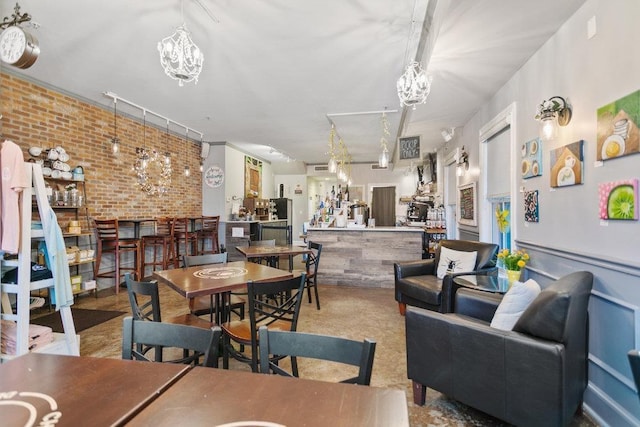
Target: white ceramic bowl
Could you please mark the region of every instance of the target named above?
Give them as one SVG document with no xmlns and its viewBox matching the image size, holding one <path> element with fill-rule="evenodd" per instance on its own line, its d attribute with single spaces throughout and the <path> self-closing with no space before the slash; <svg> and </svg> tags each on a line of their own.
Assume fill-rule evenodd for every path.
<svg viewBox="0 0 640 427">
<path fill-rule="evenodd" d="M 71 180 L 73 176 L 71 172 L 67 171 L 63 171 L 65 172 L 61 172 L 61 178 L 67 180 Z"/>
<path fill-rule="evenodd" d="M 48 159 L 53 160 L 57 160 L 59 156 L 59 154 L 57 150 L 55 149 L 50 149 L 48 153 Z"/>
<path fill-rule="evenodd" d="M 70 158 L 70 156 L 65 152 L 60 152 L 58 149 L 59 153 L 58 159 L 63 162 L 68 162 Z"/>
<path fill-rule="evenodd" d="M 42 148 L 40 147 L 32 147 L 30 148 L 29 149 L 29 154 L 34 157 L 38 157 L 40 156 L 42 152 Z"/>
<path fill-rule="evenodd" d="M 52 169 L 48 167 L 44 167 L 43 169 L 42 167 L 42 172 L 44 176 L 51 176 L 52 172 Z"/>
</svg>

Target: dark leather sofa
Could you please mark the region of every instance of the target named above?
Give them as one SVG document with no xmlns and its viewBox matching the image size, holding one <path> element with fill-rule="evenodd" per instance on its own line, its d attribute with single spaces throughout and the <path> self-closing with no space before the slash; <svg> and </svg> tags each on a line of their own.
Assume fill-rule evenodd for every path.
<svg viewBox="0 0 640 427">
<path fill-rule="evenodd" d="M 407 373 L 413 383 L 414 403 L 424 405 L 427 387 L 437 390 L 449 397 L 517 426 L 566 426 L 580 407 L 587 384 L 588 326 L 588 302 L 594 277 L 588 272 L 575 272 L 561 278 L 544 289 L 525 311 L 511 331 L 490 328 L 489 323 L 500 299 L 493 294 L 462 288 L 456 292 L 455 312 L 444 314 L 412 307 L 408 308 L 406 317 Z"/>
<path fill-rule="evenodd" d="M 399 305 L 400 313 L 404 315 L 407 305 L 414 306 L 445 313 L 452 311 L 454 289 L 452 285 L 453 276 L 467 274 L 485 274 L 494 270 L 498 248 L 497 244 L 463 240 L 442 240 L 435 254 L 435 258 L 394 264 L 395 284 L 395 298 Z M 436 275 L 440 256 L 440 247 L 446 247 L 453 250 L 468 252 L 477 251 L 476 265 L 473 271 L 446 275 L 443 279 L 438 279 Z"/>
</svg>

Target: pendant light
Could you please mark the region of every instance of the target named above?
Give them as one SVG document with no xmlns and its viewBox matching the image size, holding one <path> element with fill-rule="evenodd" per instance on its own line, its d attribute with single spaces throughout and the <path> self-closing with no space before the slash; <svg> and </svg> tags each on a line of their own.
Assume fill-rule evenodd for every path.
<svg viewBox="0 0 640 427">
<path fill-rule="evenodd" d="M 111 140 L 112 145 L 111 146 L 112 152 L 114 156 L 117 155 L 120 150 L 120 142 L 118 138 L 117 137 L 117 99 L 114 99 L 114 121 L 113 125 L 114 129 L 114 135 Z"/>
<path fill-rule="evenodd" d="M 186 128 L 185 137 L 185 143 L 184 158 L 185 162 L 184 171 L 184 176 L 189 178 L 190 174 L 190 169 L 188 165 L 187 159 L 188 143 L 188 128 Z"/>
</svg>

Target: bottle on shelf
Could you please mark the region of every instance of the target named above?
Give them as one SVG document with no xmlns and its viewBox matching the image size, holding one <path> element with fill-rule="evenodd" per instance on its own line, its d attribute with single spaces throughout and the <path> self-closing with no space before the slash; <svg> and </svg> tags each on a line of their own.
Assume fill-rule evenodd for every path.
<svg viewBox="0 0 640 427">
<path fill-rule="evenodd" d="M 349 201 L 349 190 L 348 185 L 347 183 L 345 190 L 343 197 L 343 198 L 345 201 Z"/>
<path fill-rule="evenodd" d="M 332 186 L 332 189 L 330 195 L 331 193 L 331 199 L 329 200 L 335 200 L 336 193 L 335 192 L 335 186 Z"/>
</svg>

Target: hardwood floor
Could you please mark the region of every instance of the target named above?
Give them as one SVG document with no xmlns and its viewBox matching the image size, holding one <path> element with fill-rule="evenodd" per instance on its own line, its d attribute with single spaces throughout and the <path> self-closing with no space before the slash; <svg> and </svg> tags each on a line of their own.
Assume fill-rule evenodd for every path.
<svg viewBox="0 0 640 427">
<path fill-rule="evenodd" d="M 500 421 L 450 399 L 430 389 L 427 394 L 426 406 L 420 407 L 412 403 L 411 384 L 407 378 L 406 369 L 405 334 L 404 317 L 400 316 L 393 295 L 393 288 L 358 288 L 319 285 L 321 310 L 316 310 L 315 301 L 309 304 L 305 293 L 298 326 L 299 331 L 337 335 L 359 340 L 366 338 L 374 339 L 377 343 L 371 386 L 397 388 L 406 391 L 411 426 L 491 426 L 504 425 Z M 121 326 L 123 316 L 116 318 L 81 332 L 81 356 L 115 358 L 121 358 Z M 117 295 L 110 289 L 100 291 L 98 299 L 91 295 L 78 297 L 74 307 L 91 309 L 118 310 L 131 313 L 126 288 Z M 348 368 L 325 362 L 300 360 L 300 377 L 330 381 L 353 374 Z M 160 296 L 163 316 L 168 316 L 187 312 L 187 302 L 170 288 L 160 285 Z M 571 426 L 595 426 L 592 421 L 584 415 L 575 418 Z M 230 369 L 249 370 L 247 365 L 232 362 Z"/>
</svg>

